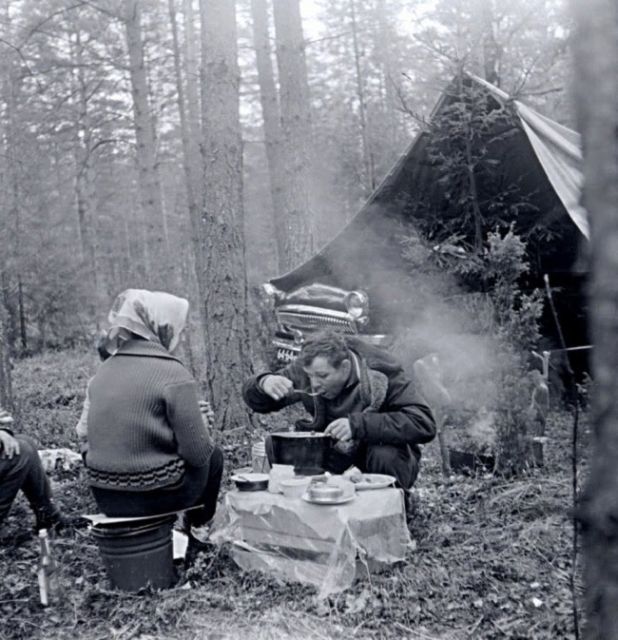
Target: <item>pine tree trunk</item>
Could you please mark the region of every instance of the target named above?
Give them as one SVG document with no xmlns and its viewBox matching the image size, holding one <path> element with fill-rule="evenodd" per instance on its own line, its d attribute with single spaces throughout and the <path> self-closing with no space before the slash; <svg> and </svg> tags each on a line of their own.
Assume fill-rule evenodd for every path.
<svg viewBox="0 0 618 640">
<path fill-rule="evenodd" d="M 3 256 L 3 271 L 1 277 L 3 300 L 6 313 L 4 319 L 4 335 L 9 354 L 14 355 L 17 351 L 18 333 L 23 338 L 25 330 L 20 322 L 24 315 L 23 309 L 20 304 L 19 285 L 19 275 L 22 263 L 22 204 L 20 178 L 21 167 L 19 150 L 20 146 L 19 125 L 16 119 L 20 111 L 21 95 L 21 76 L 15 56 L 9 54 L 4 56 L 3 62 L 5 67 L 4 80 L 2 87 L 6 106 L 3 125 L 4 156 L 7 160 L 5 170 L 6 185 L 3 194 L 6 201 L 4 219 Z M 2 15 L 3 23 L 2 35 L 11 41 L 11 22 L 7 5 Z"/>
<path fill-rule="evenodd" d="M 126 36 L 130 65 L 131 90 L 133 101 L 134 123 L 137 149 L 136 154 L 141 207 L 146 226 L 146 250 L 147 262 L 146 285 L 155 288 L 167 288 L 174 281 L 170 269 L 171 261 L 165 246 L 164 221 L 161 190 L 156 161 L 156 147 L 154 123 L 150 112 L 148 83 L 145 64 L 141 22 L 141 0 L 125 0 L 125 20 Z"/>
<path fill-rule="evenodd" d="M 588 212 L 591 225 L 592 278 L 590 303 L 592 336 L 595 347 L 593 360 L 594 394 L 592 408 L 596 445 L 580 514 L 584 526 L 585 572 L 588 629 L 585 638 L 613 640 L 618 637 L 618 502 L 618 264 L 616 260 L 618 240 L 618 88 L 618 7 L 614 0 L 590 0 L 584 3 L 573 0 L 572 5 L 579 25 L 575 45 L 576 77 L 574 82 L 584 149 L 584 204 Z"/>
<path fill-rule="evenodd" d="M 247 315 L 247 290 L 243 230 L 242 171 L 242 149 L 239 118 L 239 71 L 237 57 L 235 6 L 234 0 L 200 0 L 202 47 L 202 107 L 205 205 L 202 215 L 199 238 L 204 270 L 198 277 L 206 329 L 207 373 L 209 396 L 216 414 L 215 427 L 219 430 L 250 426 L 250 418 L 241 396 L 242 383 L 250 372 L 250 357 Z"/>
<path fill-rule="evenodd" d="M 377 0 L 376 9 L 376 39 L 375 48 L 377 52 L 381 71 L 383 90 L 384 109 L 386 114 L 388 148 L 395 152 L 400 146 L 401 136 L 406 135 L 404 129 L 401 125 L 400 117 L 397 111 L 398 101 L 392 62 L 393 57 L 392 28 L 388 19 L 385 0 Z"/>
<path fill-rule="evenodd" d="M 354 58 L 356 86 L 359 111 L 362 151 L 363 161 L 365 172 L 365 181 L 367 189 L 369 193 L 375 188 L 375 175 L 373 163 L 369 146 L 369 138 L 367 129 L 366 108 L 363 77 L 362 78 L 360 59 L 360 51 L 357 25 L 355 0 L 349 0 Z"/>
<path fill-rule="evenodd" d="M 201 209 L 198 201 L 200 189 L 201 164 L 198 160 L 200 154 L 196 148 L 196 139 L 191 131 L 185 94 L 180 48 L 176 16 L 175 0 L 168 0 L 168 4 L 172 34 L 177 100 L 180 119 L 183 156 L 183 165 L 188 209 L 194 243 L 196 243 L 199 236 L 199 232 Z M 201 253 L 199 249 L 199 244 L 194 244 L 194 252 L 196 261 L 201 259 Z M 205 265 L 196 263 L 197 272 L 203 271 Z M 193 99 L 197 101 L 196 95 Z M 198 106 L 194 105 L 193 110 Z"/>
<path fill-rule="evenodd" d="M 185 61 L 187 105 L 188 126 L 191 136 L 191 149 L 192 157 L 195 157 L 194 163 L 198 168 L 198 182 L 203 172 L 201 155 L 199 149 L 199 142 L 201 138 L 200 117 L 200 108 L 198 86 L 199 71 L 198 64 L 198 57 L 196 53 L 196 42 L 193 6 L 193 0 L 183 0 L 183 7 L 185 34 Z M 197 190 L 196 195 L 200 206 L 202 194 L 201 190 Z"/>
<path fill-rule="evenodd" d="M 278 269 L 282 273 L 289 269 L 289 262 L 286 256 L 289 252 L 287 245 L 288 228 L 286 222 L 285 173 L 286 173 L 282 148 L 282 133 L 280 123 L 280 110 L 272 63 L 266 0 L 251 0 L 254 42 L 263 121 L 266 154 L 269 172 L 270 190 L 273 208 L 273 215 L 277 254 Z"/>
<path fill-rule="evenodd" d="M 76 170 L 75 184 L 78 218 L 81 256 L 86 262 L 92 292 L 92 317 L 98 319 L 103 311 L 103 293 L 102 276 L 99 265 L 99 257 L 98 236 L 96 228 L 96 201 L 92 147 L 92 129 L 90 119 L 88 100 L 88 88 L 84 71 L 83 51 L 79 26 L 75 24 L 74 31 L 75 44 L 71 52 L 75 67 L 74 75 L 77 100 L 77 121 L 75 127 L 75 138 L 74 147 Z"/>
<path fill-rule="evenodd" d="M 285 164 L 285 214 L 288 232 L 283 260 L 287 270 L 294 268 L 312 256 L 314 245 L 314 219 L 311 207 L 311 128 L 309 94 L 302 27 L 299 5 L 299 0 L 273 0 L 280 92 L 280 102 Z"/>
<path fill-rule="evenodd" d="M 9 410 L 12 410 L 12 396 L 11 367 L 8 346 L 8 342 L 6 330 L 6 311 L 3 303 L 0 300 L 0 406 Z"/>
</svg>

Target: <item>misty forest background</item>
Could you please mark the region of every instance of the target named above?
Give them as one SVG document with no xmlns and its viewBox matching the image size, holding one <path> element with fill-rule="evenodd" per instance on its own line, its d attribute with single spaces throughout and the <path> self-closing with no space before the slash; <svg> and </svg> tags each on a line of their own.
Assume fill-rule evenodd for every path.
<svg viewBox="0 0 618 640">
<path fill-rule="evenodd" d="M 73 0 L 2 1 L 0 20 L 0 153 L 1 325 L 6 346 L 2 379 L 3 400 L 10 403 L 6 358 L 91 343 L 117 293 L 127 287 L 161 288 L 189 298 L 193 310 L 186 357 L 220 411 L 217 426 L 241 424 L 248 418 L 237 402 L 227 403 L 252 365 L 265 332 L 259 284 L 300 264 L 347 223 L 426 121 L 439 94 L 462 66 L 563 124 L 573 126 L 570 92 L 569 39 L 571 24 L 564 2 L 557 0 L 407 2 L 402 0 L 245 1 L 231 2 Z"/>
<path fill-rule="evenodd" d="M 0 402 L 13 410 L 19 431 L 34 436 L 43 447 L 76 447 L 74 431 L 87 381 L 98 365 L 93 343 L 115 296 L 126 287 L 160 288 L 189 298 L 192 310 L 183 355 L 216 411 L 215 436 L 225 449 L 227 472 L 249 462 L 250 443 L 270 428 L 285 427 L 285 417 L 268 423 L 249 414 L 238 397 L 243 378 L 267 360 L 272 317 L 259 285 L 299 265 L 344 227 L 422 128 L 441 92 L 462 68 L 487 80 L 555 121 L 582 132 L 584 144 L 584 202 L 591 214 L 591 323 L 597 381 L 552 394 L 551 410 L 542 420 L 548 442 L 542 469 L 531 456 L 529 435 L 535 419 L 529 355 L 539 342 L 542 295 L 519 288 L 527 269 L 526 241 L 552 242 L 551 233 L 521 238 L 502 220 L 501 199 L 484 204 L 495 215 L 469 233 L 469 259 L 445 277 L 449 288 L 457 276 L 480 285 L 482 306 L 454 309 L 440 301 L 416 332 L 454 352 L 445 328 L 470 321 L 474 339 L 452 359 L 450 428 L 495 422 L 503 473 L 461 478 L 444 472 L 438 442 L 426 448 L 411 531 L 415 544 L 402 566 L 357 582 L 345 595 L 317 603 L 310 589 L 238 569 L 223 549 L 213 549 L 182 577 L 189 586 L 133 598 L 109 589 L 95 546 L 86 534 L 59 541 L 56 547 L 66 596 L 48 612 L 37 606 L 35 543 L 16 544 L 30 515 L 23 501 L 14 507 L 6 524 L 10 543 L 1 547 L 0 614 L 12 623 L 0 629 L 0 637 L 194 638 L 212 631 L 217 637 L 286 638 L 579 638 L 585 589 L 589 637 L 614 638 L 618 635 L 615 576 L 618 469 L 614 459 L 618 405 L 618 280 L 615 276 L 617 156 L 615 152 L 618 36 L 615 2 L 601 0 L 483 0 L 0 0 Z M 478 204 L 466 189 L 455 196 L 440 234 L 430 210 L 419 222 L 425 238 L 460 244 L 471 221 L 480 221 Z M 70 514 L 94 509 L 81 470 L 53 475 L 59 504 Z M 599 443 L 578 517 L 584 525 L 587 565 L 584 573 L 571 511 L 589 468 L 589 421 L 595 424 Z M 471 121 L 488 115 L 455 107 L 450 120 L 432 124 L 440 139 L 466 145 Z M 471 160 L 455 153 L 440 157 L 443 179 L 465 185 Z M 410 235 L 399 248 L 417 278 L 427 247 Z M 472 420 L 487 405 L 495 411 L 492 419 Z M 426 297 L 434 302 L 443 290 L 441 281 Z"/>
</svg>

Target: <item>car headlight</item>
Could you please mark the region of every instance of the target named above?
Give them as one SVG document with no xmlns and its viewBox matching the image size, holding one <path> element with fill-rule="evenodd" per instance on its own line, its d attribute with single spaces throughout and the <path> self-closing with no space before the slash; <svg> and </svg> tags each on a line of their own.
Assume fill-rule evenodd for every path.
<svg viewBox="0 0 618 640">
<path fill-rule="evenodd" d="M 284 293 L 276 287 L 267 281 L 266 283 L 262 284 L 262 289 L 270 300 L 273 302 L 277 302 L 283 297 Z"/>
<path fill-rule="evenodd" d="M 345 301 L 347 310 L 351 317 L 357 320 L 359 320 L 368 315 L 368 297 L 363 291 L 353 291 L 346 296 Z"/>
</svg>

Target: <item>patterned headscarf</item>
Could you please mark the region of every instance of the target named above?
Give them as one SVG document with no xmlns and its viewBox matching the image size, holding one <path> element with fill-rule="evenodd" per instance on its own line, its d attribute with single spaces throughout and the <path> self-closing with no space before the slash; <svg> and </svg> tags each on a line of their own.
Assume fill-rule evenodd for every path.
<svg viewBox="0 0 618 640">
<path fill-rule="evenodd" d="M 163 292 L 138 289 L 127 289 L 118 295 L 108 316 L 111 326 L 107 334 L 107 349 L 111 352 L 116 351 L 122 341 L 130 338 L 131 333 L 147 340 L 157 342 L 171 352 L 175 349 L 178 344 L 181 333 L 185 326 L 189 307 L 188 300 Z"/>
</svg>

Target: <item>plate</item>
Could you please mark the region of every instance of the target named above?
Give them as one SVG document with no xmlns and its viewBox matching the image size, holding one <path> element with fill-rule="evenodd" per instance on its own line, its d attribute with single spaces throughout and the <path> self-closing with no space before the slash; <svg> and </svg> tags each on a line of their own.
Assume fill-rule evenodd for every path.
<svg viewBox="0 0 618 640">
<path fill-rule="evenodd" d="M 239 482 L 264 482 L 269 480 L 269 475 L 265 473 L 251 472 L 246 473 L 236 473 L 230 477 L 232 481 Z"/>
<path fill-rule="evenodd" d="M 392 476 L 383 474 L 376 474 L 366 473 L 362 475 L 362 480 L 358 482 L 353 483 L 357 491 L 358 490 L 369 490 L 385 488 L 394 484 L 396 479 Z"/>
<path fill-rule="evenodd" d="M 339 498 L 335 499 L 326 499 L 314 498 L 310 497 L 306 492 L 301 496 L 303 500 L 312 504 L 321 505 L 338 505 L 343 504 L 349 502 L 355 498 L 354 494 L 347 496 L 343 496 Z"/>
</svg>

